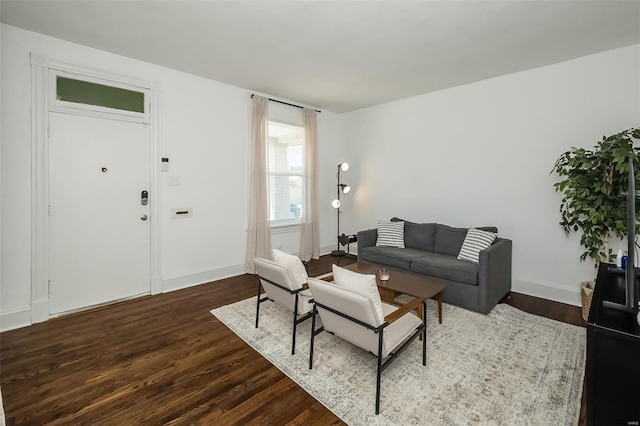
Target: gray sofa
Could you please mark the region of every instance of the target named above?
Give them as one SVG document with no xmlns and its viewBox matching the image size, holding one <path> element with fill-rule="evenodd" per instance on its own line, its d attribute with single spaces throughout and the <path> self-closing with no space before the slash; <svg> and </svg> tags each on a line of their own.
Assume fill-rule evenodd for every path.
<svg viewBox="0 0 640 426">
<path fill-rule="evenodd" d="M 387 247 L 376 247 L 377 229 L 370 229 L 358 232 L 358 261 L 377 264 L 437 278 L 447 285 L 443 293 L 444 302 L 487 314 L 511 289 L 512 240 L 497 237 L 490 247 L 480 252 L 478 264 L 456 259 L 467 233 L 467 228 L 453 228 L 446 225 L 431 223 L 417 223 L 405 221 L 404 232 L 404 240 L 405 248 Z M 497 227 L 477 227 L 480 229 L 497 233 Z M 393 222 L 401 219 L 393 218 Z"/>
</svg>

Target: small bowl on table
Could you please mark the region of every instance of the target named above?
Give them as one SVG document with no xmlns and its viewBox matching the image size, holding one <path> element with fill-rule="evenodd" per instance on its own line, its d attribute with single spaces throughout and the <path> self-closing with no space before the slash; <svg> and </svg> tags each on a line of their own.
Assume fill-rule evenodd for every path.
<svg viewBox="0 0 640 426">
<path fill-rule="evenodd" d="M 390 273 L 389 269 L 385 268 L 381 268 L 378 272 L 378 276 L 381 281 L 388 281 L 390 277 Z"/>
</svg>

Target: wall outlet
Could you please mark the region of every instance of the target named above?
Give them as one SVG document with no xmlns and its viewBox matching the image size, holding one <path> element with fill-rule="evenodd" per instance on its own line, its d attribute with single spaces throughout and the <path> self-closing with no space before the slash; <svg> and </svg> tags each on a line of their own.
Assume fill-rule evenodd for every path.
<svg viewBox="0 0 640 426">
<path fill-rule="evenodd" d="M 181 182 L 181 180 L 180 176 L 169 176 L 169 186 L 180 186 Z"/>
</svg>

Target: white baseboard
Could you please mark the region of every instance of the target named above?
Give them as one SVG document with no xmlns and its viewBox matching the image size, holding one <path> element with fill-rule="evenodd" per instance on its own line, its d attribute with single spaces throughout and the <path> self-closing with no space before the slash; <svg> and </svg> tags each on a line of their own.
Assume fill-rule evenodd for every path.
<svg viewBox="0 0 640 426">
<path fill-rule="evenodd" d="M 337 244 L 335 244 L 328 246 L 320 247 L 320 255 L 323 256 L 321 255 L 331 254 L 332 251 L 337 249 Z M 349 254 L 356 256 L 357 256 L 357 243 L 351 243 L 349 249 Z M 340 249 L 345 251 L 346 253 L 347 251 L 347 246 L 340 246 Z"/>
<path fill-rule="evenodd" d="M 570 288 L 553 283 L 547 282 L 536 282 L 513 278 L 512 281 L 512 291 L 515 292 L 568 304 L 576 306 L 581 306 L 581 300 L 579 288 L 579 283 L 576 283 L 575 289 Z"/>
<path fill-rule="evenodd" d="M 163 280 L 162 285 L 162 292 L 168 292 L 173 291 L 201 284 L 234 276 L 240 275 L 245 273 L 245 264 L 240 265 L 235 265 L 218 269 L 199 272 L 186 275 L 169 279 Z"/>
<path fill-rule="evenodd" d="M 337 245 L 335 244 L 328 246 L 320 247 L 320 254 L 321 256 L 324 255 L 332 253 L 330 252 L 336 249 Z"/>
<path fill-rule="evenodd" d="M 163 287 L 163 283 L 162 276 L 158 275 L 159 276 L 153 276 L 151 277 L 151 281 L 150 294 L 153 295 L 162 293 Z"/>
<path fill-rule="evenodd" d="M 44 299 L 32 302 L 31 309 L 31 319 L 32 323 L 37 323 L 47 321 L 50 317 L 50 303 L 49 299 Z"/>
<path fill-rule="evenodd" d="M 6 331 L 15 329 L 31 325 L 31 308 L 28 306 L 1 313 L 0 316 L 0 331 Z"/>
</svg>

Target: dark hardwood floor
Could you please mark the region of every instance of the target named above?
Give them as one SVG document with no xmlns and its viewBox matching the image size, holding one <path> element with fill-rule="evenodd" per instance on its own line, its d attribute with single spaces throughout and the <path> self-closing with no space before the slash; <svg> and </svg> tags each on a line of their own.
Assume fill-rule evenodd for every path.
<svg viewBox="0 0 640 426">
<path fill-rule="evenodd" d="M 60 424 L 110 424 L 119 425 L 142 424 L 281 424 L 328 425 L 344 423 L 245 343 L 209 313 L 210 309 L 245 299 L 256 294 L 256 278 L 247 274 L 164 294 L 144 297 L 54 319 L 28 327 L 0 334 L 0 380 L 7 424 L 55 425 Z M 579 308 L 513 293 L 506 302 L 525 311 L 584 327 Z M 354 258 L 323 256 L 320 260 L 309 262 L 309 275 L 314 276 L 329 272 L 334 261 L 344 264 L 355 262 Z"/>
</svg>

